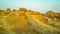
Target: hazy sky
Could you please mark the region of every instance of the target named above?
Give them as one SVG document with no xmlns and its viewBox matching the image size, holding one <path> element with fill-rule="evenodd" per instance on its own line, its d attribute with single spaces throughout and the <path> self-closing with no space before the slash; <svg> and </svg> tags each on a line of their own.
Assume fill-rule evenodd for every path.
<svg viewBox="0 0 60 34">
<path fill-rule="evenodd" d="M 44 13 L 49 10 L 54 10 L 52 11 L 59 12 L 60 10 L 60 0 L 0 0 L 0 9 L 4 9 L 8 8 L 15 9 L 20 9 L 18 8 L 22 7 L 32 10 L 38 11 L 42 13 Z"/>
</svg>

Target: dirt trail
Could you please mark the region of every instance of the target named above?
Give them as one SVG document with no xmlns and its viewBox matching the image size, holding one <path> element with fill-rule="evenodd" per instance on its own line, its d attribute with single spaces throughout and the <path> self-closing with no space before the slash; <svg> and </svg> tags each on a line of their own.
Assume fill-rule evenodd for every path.
<svg viewBox="0 0 60 34">
<path fill-rule="evenodd" d="M 43 23 L 40 21 L 38 21 L 40 20 L 35 17 L 39 17 L 35 15 L 31 15 L 27 13 L 26 12 L 27 17 L 31 23 L 33 23 L 37 24 L 45 30 L 52 31 L 52 32 L 55 31 L 60 31 L 60 30 L 56 28 L 49 25 L 47 25 Z"/>
</svg>

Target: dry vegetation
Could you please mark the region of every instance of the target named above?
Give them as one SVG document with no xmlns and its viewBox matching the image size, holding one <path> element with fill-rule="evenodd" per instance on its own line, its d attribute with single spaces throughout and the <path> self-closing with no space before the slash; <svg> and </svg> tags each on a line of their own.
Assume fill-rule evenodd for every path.
<svg viewBox="0 0 60 34">
<path fill-rule="evenodd" d="M 10 10 L 8 7 L 6 10 L 0 10 L 0 34 L 60 34 L 60 13 L 56 13 L 52 11 L 48 11 L 48 12 L 44 14 L 30 10 L 28 10 L 25 8 L 20 8 L 19 10 L 15 10 L 14 8 L 14 10 Z"/>
</svg>

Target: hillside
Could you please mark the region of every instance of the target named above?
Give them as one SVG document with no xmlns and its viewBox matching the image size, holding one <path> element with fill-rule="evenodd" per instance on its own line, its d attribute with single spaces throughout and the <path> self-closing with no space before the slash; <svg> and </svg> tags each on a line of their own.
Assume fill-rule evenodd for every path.
<svg viewBox="0 0 60 34">
<path fill-rule="evenodd" d="M 9 8 L 7 10 L 4 11 L 2 16 L 2 12 L 0 16 L 0 23 L 1 23 L 0 28 L 2 29 L 2 32 L 0 32 L 0 34 L 2 33 L 2 34 L 60 34 L 60 29 L 49 24 L 49 22 L 48 22 L 48 18 L 46 19 L 46 17 L 50 16 L 54 18 L 55 16 L 54 12 L 52 13 L 52 12 L 48 12 L 48 14 L 47 13 L 45 15 L 42 15 L 42 13 L 36 12 L 35 11 L 31 11 L 26 9 L 26 8 L 22 8 L 18 10 L 14 10 L 14 11 L 9 9 Z M 53 17 L 52 15 L 54 15 Z M 46 16 L 45 15 L 46 15 Z M 4 30 L 5 29 L 5 30 Z M 1 31 L 1 30 L 0 31 Z"/>
</svg>

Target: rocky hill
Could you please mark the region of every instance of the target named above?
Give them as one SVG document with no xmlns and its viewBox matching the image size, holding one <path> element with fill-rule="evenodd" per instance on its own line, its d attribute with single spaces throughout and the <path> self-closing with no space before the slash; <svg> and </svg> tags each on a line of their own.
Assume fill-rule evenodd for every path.
<svg viewBox="0 0 60 34">
<path fill-rule="evenodd" d="M 2 33 L 2 34 L 60 34 L 60 29 L 56 27 L 52 26 L 48 24 L 48 19 L 45 17 L 54 18 L 55 17 L 55 13 L 51 11 L 51 12 L 47 12 L 45 15 L 42 15 L 42 13 L 36 12 L 31 10 L 27 10 L 26 8 L 22 8 L 18 10 L 10 10 L 10 9 L 4 10 L 3 15 L 2 14 L 0 15 L 0 23 L 1 23 L 0 28 L 2 29 L 2 32 L 0 32 L 0 33 Z M 7 11 L 7 10 L 9 10 Z M 7 13 L 6 12 L 7 12 Z M 0 31 L 1 31 L 1 30 Z"/>
<path fill-rule="evenodd" d="M 58 13 L 51 11 L 46 11 L 48 12 L 44 14 L 46 17 L 54 19 L 55 18 L 60 19 L 60 13 Z"/>
</svg>

